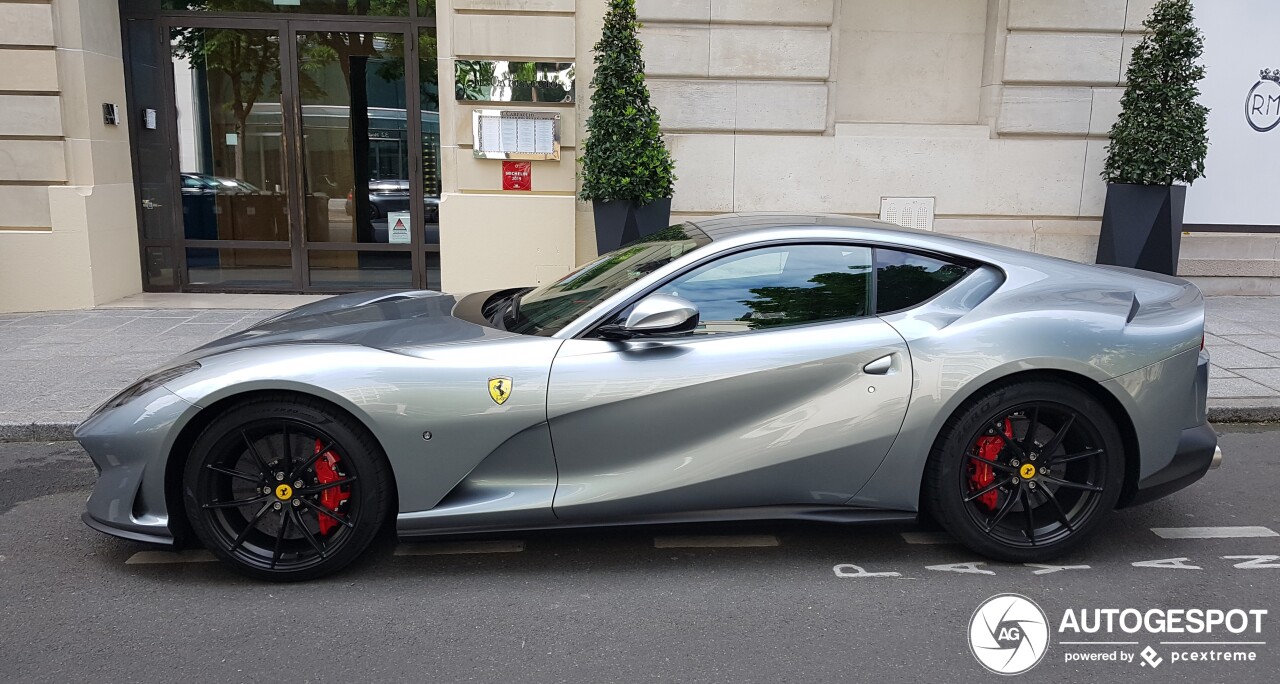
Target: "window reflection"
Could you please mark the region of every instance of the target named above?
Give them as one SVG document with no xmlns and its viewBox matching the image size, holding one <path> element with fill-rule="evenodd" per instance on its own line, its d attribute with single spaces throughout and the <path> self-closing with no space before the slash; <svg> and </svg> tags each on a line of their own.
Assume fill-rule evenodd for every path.
<svg viewBox="0 0 1280 684">
<path fill-rule="evenodd" d="M 312 250 L 309 255 L 310 282 L 312 286 L 345 289 L 355 286 L 368 287 L 410 287 L 412 283 L 411 256 L 410 252 L 368 252 Z"/>
<path fill-rule="evenodd" d="M 725 257 L 693 271 L 662 287 L 659 291 L 685 298 L 698 306 L 700 314 L 698 333 L 740 332 L 867 316 L 871 281 L 871 252 L 870 248 L 833 245 L 796 245 L 753 250 Z"/>
<path fill-rule="evenodd" d="M 289 250 L 188 248 L 186 254 L 189 283 L 193 285 L 250 288 L 263 288 L 278 287 L 280 282 L 288 282 L 291 278 L 290 255 Z"/>
<path fill-rule="evenodd" d="M 935 296 L 972 271 L 971 267 L 910 253 L 893 250 L 876 249 L 877 284 L 877 313 L 888 313 L 913 307 Z"/>
<path fill-rule="evenodd" d="M 419 33 L 418 43 L 419 59 L 419 87 L 421 94 L 422 111 L 421 116 L 424 207 L 425 213 L 423 242 L 428 245 L 439 245 L 439 203 L 442 189 L 440 160 L 441 152 L 441 143 L 439 117 L 439 97 L 438 60 L 436 28 L 424 28 Z"/>
<path fill-rule="evenodd" d="M 455 96 L 456 100 L 554 103 L 573 102 L 575 98 L 575 66 L 573 62 L 537 62 L 474 60 L 455 60 Z"/>
<path fill-rule="evenodd" d="M 176 165 L 159 170 L 164 190 L 181 197 L 181 237 L 201 242 L 173 250 L 172 258 L 159 248 L 148 252 L 148 275 L 158 283 L 173 282 L 174 260 L 185 260 L 191 278 L 177 285 L 231 285 L 277 289 L 283 286 L 355 289 L 368 286 L 439 286 L 438 246 L 441 169 L 437 40 L 434 26 L 414 26 L 406 17 L 402 31 L 361 31 L 359 24 L 347 23 L 348 31 L 321 30 L 335 25 L 299 22 L 284 33 L 274 30 L 182 27 L 171 30 L 169 51 L 176 103 L 175 113 L 160 111 L 157 136 L 168 136 L 176 122 Z M 436 4 L 427 0 L 272 0 L 150 0 L 166 9 L 208 12 L 285 12 L 408 17 L 411 8 L 433 18 Z M 173 202 L 154 192 L 145 196 L 157 207 L 154 215 L 174 216 Z M 421 139 L 410 139 L 409 115 L 420 117 Z M 406 70 L 406 58 L 416 52 L 419 61 Z M 416 85 L 406 77 L 417 68 Z M 369 25 L 391 29 L 390 21 Z"/>
<path fill-rule="evenodd" d="M 161 7 L 168 10 L 223 12 L 265 12 L 384 16 L 404 16 L 408 14 L 409 0 L 162 0 Z M 420 12 L 420 16 L 434 16 L 434 2 L 419 1 L 420 9 L 428 9 L 430 13 Z"/>
<path fill-rule="evenodd" d="M 332 32 L 298 32 L 298 73 L 302 118 L 306 231 L 308 241 L 395 244 L 408 244 L 410 197 L 403 35 L 398 33 Z"/>
<path fill-rule="evenodd" d="M 290 239 L 284 156 L 279 34 L 274 31 L 180 27 L 170 32 L 179 146 L 179 185 L 182 209 L 182 235 L 191 240 L 282 241 Z M 291 278 L 291 256 L 288 250 L 259 252 L 247 261 L 243 252 L 232 250 L 188 250 L 188 270 L 195 272 L 238 268 L 247 263 L 266 270 L 254 282 L 267 282 L 273 277 L 288 282 Z M 226 282 L 230 278 L 220 276 L 207 282 Z"/>
</svg>

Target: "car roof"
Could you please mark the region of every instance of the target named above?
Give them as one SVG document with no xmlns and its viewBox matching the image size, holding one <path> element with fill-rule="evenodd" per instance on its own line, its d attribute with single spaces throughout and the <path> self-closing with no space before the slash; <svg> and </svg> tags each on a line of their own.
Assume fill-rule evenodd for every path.
<svg viewBox="0 0 1280 684">
<path fill-rule="evenodd" d="M 932 233 L 867 218 L 836 214 L 762 213 L 734 213 L 691 219 L 686 222 L 704 233 L 713 241 L 748 232 L 794 227 L 823 227 L 880 230 L 908 235 L 934 235 Z"/>
<path fill-rule="evenodd" d="M 735 243 L 792 236 L 797 237 L 855 239 L 887 244 L 902 249 L 932 252 L 956 258 L 1002 265 L 1017 264 L 1043 266 L 1047 261 L 1080 266 L 1056 257 L 1032 253 L 983 241 L 901 226 L 869 218 L 836 214 L 763 213 L 726 214 L 686 220 L 685 225 L 706 235 L 711 244 Z"/>
</svg>

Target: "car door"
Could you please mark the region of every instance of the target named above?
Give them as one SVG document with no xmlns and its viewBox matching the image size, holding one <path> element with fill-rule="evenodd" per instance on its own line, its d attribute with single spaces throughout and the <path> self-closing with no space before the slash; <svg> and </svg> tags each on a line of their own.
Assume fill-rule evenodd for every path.
<svg viewBox="0 0 1280 684">
<path fill-rule="evenodd" d="M 870 248 L 843 244 L 777 244 L 734 252 L 678 274 L 649 293 L 675 294 L 698 305 L 702 318 L 695 332 L 673 337 L 655 336 L 616 341 L 583 337 L 567 340 L 555 358 L 549 379 L 548 414 L 559 478 L 553 509 L 561 520 L 591 520 L 781 504 L 843 504 L 871 475 L 899 432 L 911 391 L 911 366 L 906 344 L 894 329 L 872 315 L 872 254 Z"/>
</svg>

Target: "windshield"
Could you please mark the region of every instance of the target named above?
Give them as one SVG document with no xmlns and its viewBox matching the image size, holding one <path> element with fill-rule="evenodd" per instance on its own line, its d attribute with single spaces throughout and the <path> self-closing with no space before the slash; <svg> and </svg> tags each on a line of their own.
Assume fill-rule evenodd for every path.
<svg viewBox="0 0 1280 684">
<path fill-rule="evenodd" d="M 579 268 L 553 283 L 541 286 L 514 298 L 505 323 L 507 329 L 516 333 L 548 336 L 555 334 L 588 310 L 664 265 L 710 242 L 709 238 L 700 230 L 688 224 L 673 226 L 631 243 Z"/>
</svg>

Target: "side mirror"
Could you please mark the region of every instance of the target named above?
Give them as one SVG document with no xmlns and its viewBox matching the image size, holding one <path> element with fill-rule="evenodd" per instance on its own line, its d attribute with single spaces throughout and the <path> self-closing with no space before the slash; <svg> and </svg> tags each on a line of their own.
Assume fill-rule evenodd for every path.
<svg viewBox="0 0 1280 684">
<path fill-rule="evenodd" d="M 596 331 L 605 339 L 625 339 L 640 336 L 681 333 L 689 332 L 695 329 L 699 321 L 699 312 L 695 304 L 677 296 L 661 294 L 656 294 L 648 296 L 635 305 L 624 323 L 602 326 Z"/>
</svg>

